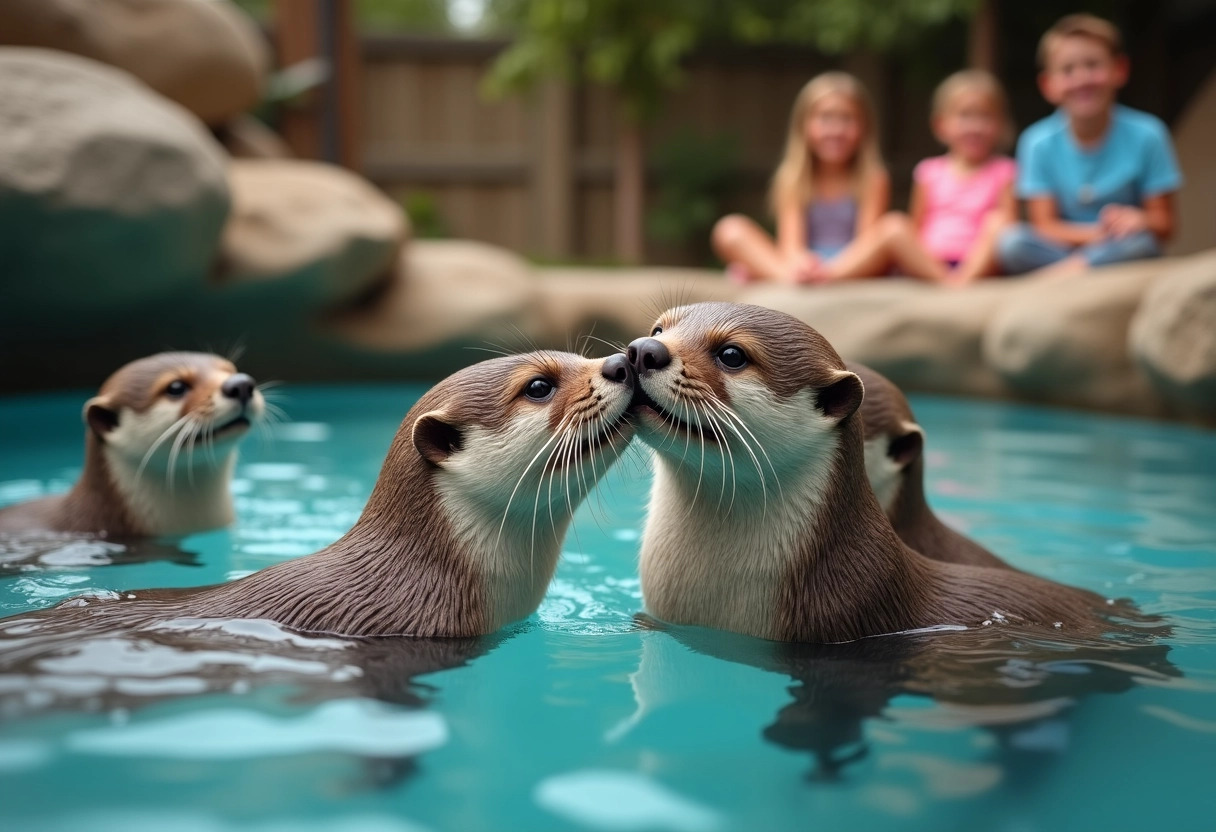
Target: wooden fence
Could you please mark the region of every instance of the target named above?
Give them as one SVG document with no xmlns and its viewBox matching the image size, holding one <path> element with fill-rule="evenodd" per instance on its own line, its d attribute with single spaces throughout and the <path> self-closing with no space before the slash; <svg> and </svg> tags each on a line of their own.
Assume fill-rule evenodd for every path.
<svg viewBox="0 0 1216 832">
<path fill-rule="evenodd" d="M 611 260 L 613 256 L 613 188 L 618 109 L 612 92 L 602 87 L 551 82 L 523 96 L 488 101 L 480 89 L 485 72 L 505 44 L 498 41 L 437 39 L 408 36 L 366 36 L 362 38 L 360 157 L 364 174 L 391 194 L 404 200 L 411 194 L 425 194 L 452 235 L 491 242 L 534 256 L 558 260 Z M 680 135 L 731 135 L 739 152 L 732 187 L 723 207 L 763 216 L 766 185 L 783 146 L 790 106 L 799 88 L 813 75 L 836 65 L 811 51 L 782 48 L 707 53 L 689 62 L 685 82 L 668 100 L 663 113 L 644 133 L 648 152 Z M 890 116 L 881 138 L 897 183 L 903 183 L 914 161 L 934 149 L 925 124 L 926 90 L 910 93 L 898 74 L 877 59 L 860 57 L 842 63 L 862 78 L 875 96 L 879 111 Z M 704 239 L 680 244 L 647 242 L 648 262 L 684 263 L 704 261 Z M 648 199 L 653 202 L 660 170 L 650 169 Z M 890 124 L 920 124 L 916 131 L 894 131 Z"/>
</svg>

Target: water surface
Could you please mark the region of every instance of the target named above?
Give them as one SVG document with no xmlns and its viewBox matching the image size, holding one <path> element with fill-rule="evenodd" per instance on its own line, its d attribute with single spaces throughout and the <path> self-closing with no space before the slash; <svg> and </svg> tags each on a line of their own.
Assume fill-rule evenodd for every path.
<svg viewBox="0 0 1216 832">
<path fill-rule="evenodd" d="M 1023 569 L 1134 602 L 1171 622 L 1169 638 L 1082 644 L 1057 635 L 998 628 L 885 639 L 835 647 L 783 646 L 697 629 L 662 630 L 640 625 L 636 554 L 648 482 L 641 456 L 623 460 L 579 512 L 553 585 L 538 615 L 492 638 L 425 645 L 298 638 L 264 625 L 202 626 L 185 622 L 168 631 L 38 644 L 20 658 L 10 644 L 0 691 L 0 824 L 9 829 L 287 830 L 564 829 L 619 830 L 885 829 L 964 830 L 1211 829 L 1216 809 L 1216 500 L 1216 435 L 1181 427 L 1013 406 L 921 397 L 912 402 L 929 436 L 929 498 L 941 515 Z M 316 550 L 342 534 L 358 516 L 397 424 L 421 387 L 293 388 L 283 404 L 292 418 L 269 443 L 247 440 L 236 475 L 238 526 L 131 554 L 50 545 L 42 566 L 0 574 L 0 615 L 23 613 L 83 592 L 215 583 Z M 79 471 L 82 395 L 53 395 L 0 401 L 0 505 L 64 489 Z"/>
</svg>

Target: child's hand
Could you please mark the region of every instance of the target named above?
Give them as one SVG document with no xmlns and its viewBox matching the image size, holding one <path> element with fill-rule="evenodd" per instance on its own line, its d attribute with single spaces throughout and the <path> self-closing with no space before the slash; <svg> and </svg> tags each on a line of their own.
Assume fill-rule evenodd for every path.
<svg viewBox="0 0 1216 832">
<path fill-rule="evenodd" d="M 821 267 L 821 259 L 812 252 L 806 251 L 794 260 L 791 270 L 792 283 L 801 284 L 819 282 L 817 278 Z"/>
<path fill-rule="evenodd" d="M 1115 239 L 1121 239 L 1146 230 L 1148 226 L 1146 213 L 1142 210 L 1133 206 L 1119 205 L 1107 205 L 1100 211 L 1099 222 L 1103 231 L 1106 235 Z"/>
</svg>

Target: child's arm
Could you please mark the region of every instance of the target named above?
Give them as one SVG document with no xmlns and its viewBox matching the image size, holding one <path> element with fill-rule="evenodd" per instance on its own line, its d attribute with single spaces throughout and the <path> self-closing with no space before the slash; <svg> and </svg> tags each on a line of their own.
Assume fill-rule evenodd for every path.
<svg viewBox="0 0 1216 832">
<path fill-rule="evenodd" d="M 1175 223 L 1174 196 L 1172 192 L 1145 198 L 1140 209 L 1134 206 L 1108 205 L 1101 211 L 1101 225 L 1106 234 L 1118 239 L 1146 230 L 1154 234 L 1160 242 L 1165 242 L 1172 238 L 1176 230 Z"/>
<path fill-rule="evenodd" d="M 857 221 L 855 232 L 855 238 L 870 230 L 889 209 L 890 199 L 890 178 L 886 170 L 880 170 L 864 183 L 859 198 Z"/>
<path fill-rule="evenodd" d="M 1106 235 L 1100 223 L 1077 223 L 1064 221 L 1059 218 L 1056 200 L 1050 196 L 1036 196 L 1027 199 L 1027 214 L 1031 224 L 1037 232 L 1048 239 L 1075 246 L 1085 245 L 1097 241 Z"/>
</svg>

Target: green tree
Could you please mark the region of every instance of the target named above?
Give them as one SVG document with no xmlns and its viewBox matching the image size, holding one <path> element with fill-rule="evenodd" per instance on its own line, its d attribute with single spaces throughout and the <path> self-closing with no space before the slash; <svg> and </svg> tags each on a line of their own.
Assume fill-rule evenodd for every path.
<svg viewBox="0 0 1216 832">
<path fill-rule="evenodd" d="M 513 44 L 497 59 L 487 79 L 487 89 L 493 93 L 524 89 L 545 77 L 581 77 L 616 89 L 623 109 L 616 168 L 616 245 L 618 258 L 632 262 L 641 258 L 644 177 L 641 125 L 660 109 L 666 93 L 681 82 L 683 60 L 697 47 L 705 42 L 784 43 L 803 44 L 831 54 L 854 49 L 885 49 L 949 18 L 972 15 L 984 0 L 490 0 L 489 15 L 495 23 L 515 32 Z"/>
</svg>

